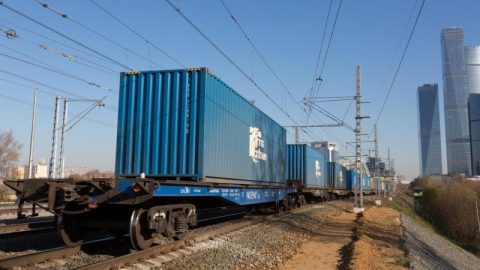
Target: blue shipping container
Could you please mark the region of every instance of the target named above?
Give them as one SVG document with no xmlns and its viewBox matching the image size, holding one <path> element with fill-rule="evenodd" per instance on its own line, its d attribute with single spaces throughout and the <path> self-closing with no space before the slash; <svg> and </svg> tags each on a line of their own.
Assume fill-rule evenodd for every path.
<svg viewBox="0 0 480 270">
<path fill-rule="evenodd" d="M 128 177 L 145 173 L 147 177 L 237 183 L 245 181 L 284 183 L 285 179 L 284 166 L 286 138 L 286 130 L 212 74 L 205 68 L 194 69 L 153 71 L 122 73 L 120 83 L 116 159 L 116 175 Z"/>
<path fill-rule="evenodd" d="M 336 162 L 329 162 L 329 169 L 328 184 L 331 188 L 338 189 L 346 189 L 347 185 L 347 172 L 346 168 L 342 165 Z"/>
<path fill-rule="evenodd" d="M 355 171 L 353 170 L 347 170 L 347 184 L 346 188 L 350 190 L 354 190 L 355 188 L 354 183 L 356 183 L 356 177 L 357 175 Z M 362 173 L 362 177 L 363 179 L 362 183 L 363 187 L 363 190 L 368 191 L 370 191 L 372 188 L 372 179 L 364 173 Z"/>
<path fill-rule="evenodd" d="M 326 183 L 327 171 L 327 163 L 326 159 L 322 153 L 305 144 L 292 144 L 287 146 L 287 160 L 286 164 L 287 174 L 287 180 L 294 181 L 299 181 L 306 187 L 324 187 L 328 184 Z"/>
</svg>

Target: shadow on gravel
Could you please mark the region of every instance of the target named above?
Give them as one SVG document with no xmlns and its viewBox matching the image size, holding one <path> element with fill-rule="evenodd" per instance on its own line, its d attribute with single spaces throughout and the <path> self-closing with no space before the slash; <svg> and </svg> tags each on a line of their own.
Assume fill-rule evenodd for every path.
<svg viewBox="0 0 480 270">
<path fill-rule="evenodd" d="M 339 252 L 340 258 L 337 265 L 337 269 L 349 269 L 349 265 L 351 261 L 353 256 L 354 244 L 358 239 L 358 224 L 361 219 L 363 215 L 360 213 L 358 213 L 354 223 L 355 224 L 353 228 L 352 227 L 352 232 L 350 236 L 351 240 L 348 244 L 342 247 Z"/>
<path fill-rule="evenodd" d="M 0 240 L 0 254 L 4 252 L 21 252 L 27 250 L 43 250 L 63 245 L 62 244 L 55 231 L 50 231 L 48 232 L 39 232 L 35 234 L 28 235 L 28 237 L 22 236 L 14 236 L 3 239 Z"/>
</svg>

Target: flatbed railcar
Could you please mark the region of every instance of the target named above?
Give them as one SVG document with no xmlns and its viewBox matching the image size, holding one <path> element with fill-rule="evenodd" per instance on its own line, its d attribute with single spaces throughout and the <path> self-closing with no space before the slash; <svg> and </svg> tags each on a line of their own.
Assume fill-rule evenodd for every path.
<svg viewBox="0 0 480 270">
<path fill-rule="evenodd" d="M 346 168 L 340 164 L 326 161 L 322 154 L 304 146 L 287 147 L 285 129 L 223 82 L 204 68 L 135 72 L 122 73 L 120 83 L 115 170 L 116 177 L 112 179 L 94 179 L 90 181 L 75 181 L 71 179 L 32 179 L 4 182 L 16 191 L 20 202 L 48 203 L 48 209 L 56 214 L 59 234 L 67 245 L 79 245 L 85 238 L 85 234 L 95 229 L 106 229 L 118 237 L 127 234 L 134 249 L 145 249 L 152 245 L 154 234 L 172 238 L 182 238 L 191 226 L 195 226 L 208 209 L 273 207 L 278 210 L 293 208 L 306 202 L 305 196 L 326 199 L 350 194 L 346 185 Z M 287 160 L 287 151 L 295 148 L 294 152 L 300 155 Z M 303 170 L 303 175 L 285 175 Z"/>
</svg>

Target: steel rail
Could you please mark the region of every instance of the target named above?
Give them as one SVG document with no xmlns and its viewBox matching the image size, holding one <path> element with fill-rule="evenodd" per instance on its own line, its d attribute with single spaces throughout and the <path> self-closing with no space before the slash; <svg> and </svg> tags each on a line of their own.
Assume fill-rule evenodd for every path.
<svg viewBox="0 0 480 270">
<path fill-rule="evenodd" d="M 287 214 L 299 213 L 314 208 L 315 205 L 304 205 L 307 206 L 278 214 L 259 217 L 253 219 L 250 217 L 222 227 L 215 229 L 212 231 L 195 234 L 188 236 L 184 239 L 158 246 L 154 246 L 147 249 L 134 252 L 118 257 L 81 267 L 75 269 L 79 270 L 86 270 L 113 269 L 150 259 L 150 258 L 185 248 L 199 242 L 203 242 L 214 238 L 223 235 L 249 227 L 264 222 L 273 220 L 284 216 Z"/>
<path fill-rule="evenodd" d="M 0 226 L 0 234 L 10 233 L 22 231 L 36 231 L 41 230 L 52 229 L 56 226 L 55 225 L 53 221 L 39 221 L 35 222 L 29 222 L 25 223 L 13 224 L 4 225 Z"/>
<path fill-rule="evenodd" d="M 46 250 L 34 253 L 21 255 L 12 257 L 8 257 L 0 260 L 0 269 L 12 269 L 18 267 L 29 265 L 42 262 L 53 259 L 58 258 L 75 255 L 88 246 L 90 246 L 109 241 L 115 240 L 117 238 L 111 237 L 106 238 L 90 241 L 85 243 L 80 246 L 70 247 L 64 246 Z"/>
</svg>

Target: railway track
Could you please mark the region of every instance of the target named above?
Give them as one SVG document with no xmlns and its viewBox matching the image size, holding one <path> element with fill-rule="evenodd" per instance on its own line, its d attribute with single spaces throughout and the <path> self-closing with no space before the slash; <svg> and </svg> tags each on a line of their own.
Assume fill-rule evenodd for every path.
<svg viewBox="0 0 480 270">
<path fill-rule="evenodd" d="M 398 199 L 399 198 L 406 204 L 411 208 L 414 209 L 414 205 L 413 198 L 412 198 L 409 196 L 403 193 L 402 193 L 398 195 Z"/>
<path fill-rule="evenodd" d="M 105 238 L 86 242 L 81 246 L 70 247 L 64 246 L 41 251 L 39 252 L 0 259 L 0 269 L 12 269 L 16 267 L 28 266 L 33 264 L 42 262 L 53 259 L 70 256 L 77 254 L 83 249 L 90 248 L 97 245 L 118 240 L 114 237 Z"/>
<path fill-rule="evenodd" d="M 207 232 L 190 235 L 184 239 L 158 246 L 154 246 L 148 249 L 138 251 L 118 257 L 78 268 L 78 270 L 114 269 L 120 268 L 124 266 L 140 264 L 147 262 L 149 265 L 139 266 L 139 269 L 150 268 L 152 265 L 159 266 L 164 263 L 170 261 L 173 257 L 177 257 L 183 255 L 188 255 L 196 250 L 197 245 L 210 240 L 221 239 L 225 239 L 225 235 L 263 222 L 277 219 L 285 216 L 286 215 L 298 213 L 308 210 L 316 206 L 314 205 L 306 205 L 304 207 L 280 214 L 274 215 L 252 217 L 246 218 L 219 228 Z"/>
<path fill-rule="evenodd" d="M 17 214 L 18 205 L 14 204 L 2 204 L 4 205 L 0 205 L 0 215 Z M 23 207 L 22 212 L 23 213 L 28 214 L 26 213 L 31 213 L 33 208 L 31 205 L 32 204 L 28 204 Z M 35 210 L 37 214 L 38 213 L 41 212 L 45 212 L 45 210 L 41 208 L 44 207 L 45 209 L 46 205 L 41 204 L 42 207 L 37 206 Z"/>
<path fill-rule="evenodd" d="M 270 220 L 282 217 L 285 215 L 292 214 L 307 210 L 315 206 L 313 205 L 306 205 L 304 207 L 280 214 L 272 215 L 259 215 L 249 216 L 239 220 L 234 220 L 227 223 L 219 223 L 220 226 L 213 229 L 208 229 L 201 232 L 195 232 L 195 230 L 189 234 L 182 240 L 172 241 L 143 250 L 124 254 L 116 257 L 98 262 L 93 264 L 82 266 L 76 269 L 109 269 L 137 263 L 140 261 L 157 260 L 162 260 L 162 255 L 171 253 L 175 254 L 179 252 L 185 254 L 191 253 L 191 249 L 195 245 L 241 229 Z M 5 258 L 0 260 L 0 269 L 10 269 L 45 262 L 51 260 L 68 257 L 77 254 L 87 249 L 96 250 L 96 252 L 103 249 L 94 246 L 103 244 L 112 241 L 120 241 L 112 237 L 94 241 L 86 242 L 80 246 L 72 247 L 59 247 L 34 253 Z M 211 220 L 204 220 L 203 223 L 209 223 Z M 240 215 L 244 213 L 237 213 L 230 216 Z M 126 246 L 126 243 L 121 244 Z"/>
<path fill-rule="evenodd" d="M 53 220 L 46 220 L 42 221 L 30 222 L 14 224 L 0 225 L 0 235 L 2 238 L 12 236 L 22 235 L 34 233 L 42 231 L 55 230 L 55 225 Z"/>
</svg>

